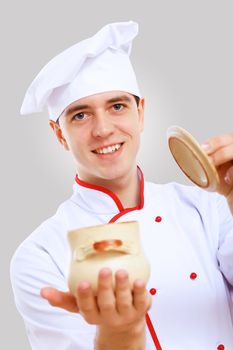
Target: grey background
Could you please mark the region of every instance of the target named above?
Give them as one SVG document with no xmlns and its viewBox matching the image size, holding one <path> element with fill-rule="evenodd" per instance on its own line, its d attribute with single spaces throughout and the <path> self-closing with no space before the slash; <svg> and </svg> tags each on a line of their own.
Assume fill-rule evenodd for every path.
<svg viewBox="0 0 233 350">
<path fill-rule="evenodd" d="M 2 334 L 1 341 L 5 349 L 29 349 L 22 321 L 15 308 L 9 280 L 9 264 L 11 256 L 21 241 L 45 219 L 53 214 L 59 203 L 71 194 L 75 170 L 70 155 L 62 150 L 56 141 L 49 127 L 46 113 L 27 117 L 19 117 L 19 110 L 26 89 L 33 78 L 47 61 L 59 52 L 80 40 L 92 35 L 105 24 L 116 21 L 133 20 L 139 23 L 140 32 L 133 45 L 132 59 L 142 91 L 146 99 L 146 122 L 139 159 L 139 163 L 143 169 L 147 179 L 162 183 L 170 181 L 188 182 L 178 168 L 169 153 L 166 141 L 166 130 L 169 125 L 178 124 L 188 129 L 200 142 L 209 137 L 233 130 L 233 108 L 232 104 L 233 60 L 232 37 L 233 29 L 233 1 L 197 0 L 145 1 L 141 2 L 131 1 L 59 1 L 55 0 L 39 1 L 28 0 L 10 1 L 1 4 L 0 14 L 1 56 L 1 199 L 2 240 L 1 249 L 1 314 Z"/>
</svg>

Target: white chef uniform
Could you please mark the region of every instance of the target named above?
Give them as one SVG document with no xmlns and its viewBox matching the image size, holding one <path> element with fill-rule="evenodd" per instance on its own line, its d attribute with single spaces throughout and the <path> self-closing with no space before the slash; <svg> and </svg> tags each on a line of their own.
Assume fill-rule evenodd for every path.
<svg viewBox="0 0 233 350">
<path fill-rule="evenodd" d="M 230 291 L 233 285 L 233 220 L 224 197 L 213 193 L 209 193 L 198 188 L 171 183 L 166 185 L 156 185 L 145 181 L 139 169 L 141 180 L 141 197 L 139 205 L 134 208 L 124 208 L 115 194 L 101 187 L 90 185 L 76 178 L 73 195 L 59 207 L 55 215 L 40 225 L 18 248 L 11 262 L 11 278 L 17 307 L 24 320 L 32 350 L 90 350 L 94 348 L 95 326 L 87 324 L 79 314 L 72 313 L 50 306 L 47 301 L 40 297 L 40 288 L 47 286 L 52 286 L 61 290 L 67 290 L 67 272 L 69 264 L 70 254 L 67 238 L 67 231 L 81 227 L 119 221 L 137 220 L 140 224 L 140 235 L 142 246 L 151 264 L 151 275 L 147 286 L 152 296 L 152 306 L 147 316 L 147 350 L 157 349 L 170 350 L 233 350 L 233 309 Z"/>
</svg>

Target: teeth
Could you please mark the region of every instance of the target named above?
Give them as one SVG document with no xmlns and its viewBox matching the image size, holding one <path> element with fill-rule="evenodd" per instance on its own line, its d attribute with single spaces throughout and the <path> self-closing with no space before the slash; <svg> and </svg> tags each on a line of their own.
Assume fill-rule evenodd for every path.
<svg viewBox="0 0 233 350">
<path fill-rule="evenodd" d="M 100 149 L 95 150 L 95 153 L 101 154 L 105 154 L 112 153 L 119 149 L 121 146 L 121 144 L 115 144 L 115 145 Z"/>
</svg>

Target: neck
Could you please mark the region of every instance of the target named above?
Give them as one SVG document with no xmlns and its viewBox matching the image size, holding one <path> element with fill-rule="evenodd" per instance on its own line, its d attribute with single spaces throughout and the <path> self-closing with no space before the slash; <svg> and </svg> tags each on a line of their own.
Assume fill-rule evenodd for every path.
<svg viewBox="0 0 233 350">
<path fill-rule="evenodd" d="M 99 186 L 103 187 L 111 191 L 118 197 L 122 204 L 124 208 L 129 208 L 134 207 L 138 205 L 140 201 L 140 178 L 137 167 L 136 167 L 129 171 L 126 176 L 118 178 L 114 180 L 96 179 L 95 180 L 91 179 L 85 180 L 84 178 L 83 181 Z"/>
<path fill-rule="evenodd" d="M 105 187 L 109 189 L 117 195 L 121 202 L 124 208 L 128 208 L 133 207 L 138 205 L 140 201 L 140 180 L 137 169 L 133 172 L 130 172 L 127 176 L 112 184 L 113 185 L 109 187 L 107 183 Z"/>
</svg>

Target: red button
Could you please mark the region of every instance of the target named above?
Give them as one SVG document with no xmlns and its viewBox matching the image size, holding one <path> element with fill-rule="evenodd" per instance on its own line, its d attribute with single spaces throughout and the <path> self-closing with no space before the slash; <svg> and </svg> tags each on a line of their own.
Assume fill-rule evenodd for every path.
<svg viewBox="0 0 233 350">
<path fill-rule="evenodd" d="M 151 288 L 150 290 L 150 294 L 153 295 L 155 295 L 157 291 L 156 290 L 155 288 Z"/>
<path fill-rule="evenodd" d="M 217 350 L 224 350 L 225 348 L 226 347 L 222 344 L 220 344 L 219 346 L 218 344 Z"/>
<path fill-rule="evenodd" d="M 193 271 L 190 275 L 190 279 L 191 279 L 193 280 L 197 278 L 197 274 L 194 272 Z"/>
<path fill-rule="evenodd" d="M 157 222 L 161 222 L 162 221 L 162 217 L 160 216 L 156 216 L 155 221 Z"/>
</svg>

